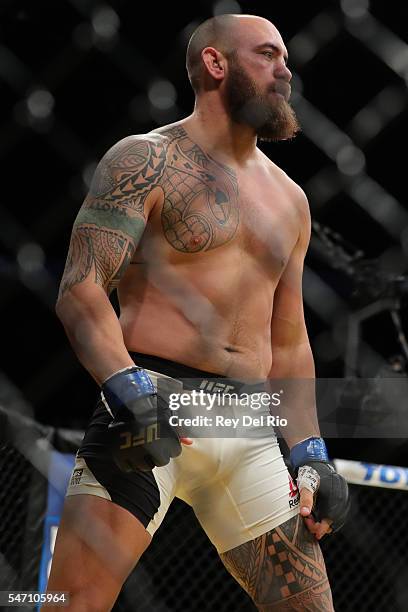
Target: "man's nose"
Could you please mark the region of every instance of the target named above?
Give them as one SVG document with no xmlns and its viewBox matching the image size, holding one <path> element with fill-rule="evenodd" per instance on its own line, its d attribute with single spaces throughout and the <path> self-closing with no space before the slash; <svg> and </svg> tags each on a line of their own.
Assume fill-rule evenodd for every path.
<svg viewBox="0 0 408 612">
<path fill-rule="evenodd" d="M 283 60 L 278 62 L 275 66 L 274 75 L 276 78 L 280 78 L 288 82 L 290 82 L 292 78 L 292 74 L 288 67 L 286 65 Z"/>
</svg>

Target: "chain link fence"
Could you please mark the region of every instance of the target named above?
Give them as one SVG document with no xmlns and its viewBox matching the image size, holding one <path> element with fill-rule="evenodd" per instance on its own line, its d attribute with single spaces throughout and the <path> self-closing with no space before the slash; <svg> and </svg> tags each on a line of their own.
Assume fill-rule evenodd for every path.
<svg viewBox="0 0 408 612">
<path fill-rule="evenodd" d="M 0 529 L 0 590 L 19 588 L 22 571 L 22 561 L 25 530 L 28 508 L 28 499 L 30 491 L 30 480 L 33 467 L 12 445 L 8 444 L 0 452 L 0 512 L 1 516 Z"/>
</svg>

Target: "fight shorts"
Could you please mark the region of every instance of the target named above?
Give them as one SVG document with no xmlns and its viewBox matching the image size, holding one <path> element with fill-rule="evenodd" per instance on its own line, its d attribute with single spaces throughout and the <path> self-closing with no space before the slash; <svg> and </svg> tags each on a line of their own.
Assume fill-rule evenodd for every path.
<svg viewBox="0 0 408 612">
<path fill-rule="evenodd" d="M 198 520 L 218 552 L 222 553 L 251 540 L 275 528 L 297 514 L 299 510 L 299 494 L 283 460 L 274 429 L 270 426 L 260 435 L 251 435 L 251 425 L 235 435 L 206 437 L 201 427 L 199 437 L 194 437 L 192 446 L 183 445 L 181 455 L 165 466 L 155 468 L 150 472 L 139 471 L 126 473 L 119 470 L 106 447 L 106 430 L 112 418 L 102 401 L 99 401 L 88 426 L 81 446 L 78 451 L 75 464 L 66 495 L 88 494 L 98 496 L 116 503 L 134 515 L 152 536 L 161 524 L 174 497 L 181 499 L 192 507 Z M 163 359 L 138 353 L 130 353 L 136 364 L 146 369 L 157 388 L 164 379 L 168 381 L 193 380 L 196 388 L 209 387 L 208 380 L 213 381 L 221 377 Z M 188 391 L 184 385 L 184 392 L 191 393 L 191 384 Z M 218 401 L 223 394 L 217 393 Z M 192 435 L 190 431 L 181 433 Z"/>
</svg>

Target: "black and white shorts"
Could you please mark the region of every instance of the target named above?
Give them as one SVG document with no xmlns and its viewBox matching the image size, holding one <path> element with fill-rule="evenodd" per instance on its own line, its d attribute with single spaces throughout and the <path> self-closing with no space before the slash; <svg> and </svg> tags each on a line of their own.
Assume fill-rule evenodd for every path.
<svg viewBox="0 0 408 612">
<path fill-rule="evenodd" d="M 259 536 L 278 526 L 297 514 L 299 510 L 299 495 L 284 463 L 276 436 L 272 428 L 268 428 L 268 435 L 237 437 L 196 437 L 191 446 L 184 445 L 181 455 L 163 467 L 157 467 L 151 472 L 120 472 L 106 448 L 106 430 L 112 418 L 103 403 L 99 402 L 84 436 L 83 442 L 79 450 L 66 496 L 82 494 L 96 495 L 116 503 L 136 516 L 152 537 L 161 524 L 174 497 L 180 498 L 192 507 L 200 523 L 218 552 L 222 553 Z M 214 375 L 157 358 L 133 354 L 134 362 L 146 368 L 156 387 L 162 377 L 205 379 L 215 379 Z"/>
</svg>

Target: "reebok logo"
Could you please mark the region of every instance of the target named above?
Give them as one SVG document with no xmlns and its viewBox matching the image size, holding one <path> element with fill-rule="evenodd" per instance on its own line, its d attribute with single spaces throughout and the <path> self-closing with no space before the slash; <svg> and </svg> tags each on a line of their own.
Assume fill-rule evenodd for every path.
<svg viewBox="0 0 408 612">
<path fill-rule="evenodd" d="M 296 484 L 293 480 L 291 476 L 288 473 L 289 483 L 289 507 L 292 508 L 298 505 L 300 500 L 300 497 L 297 485 Z"/>
<path fill-rule="evenodd" d="M 74 486 L 75 485 L 79 485 L 83 472 L 83 468 L 79 469 L 74 469 L 72 475 L 70 482 L 70 485 Z"/>
</svg>

